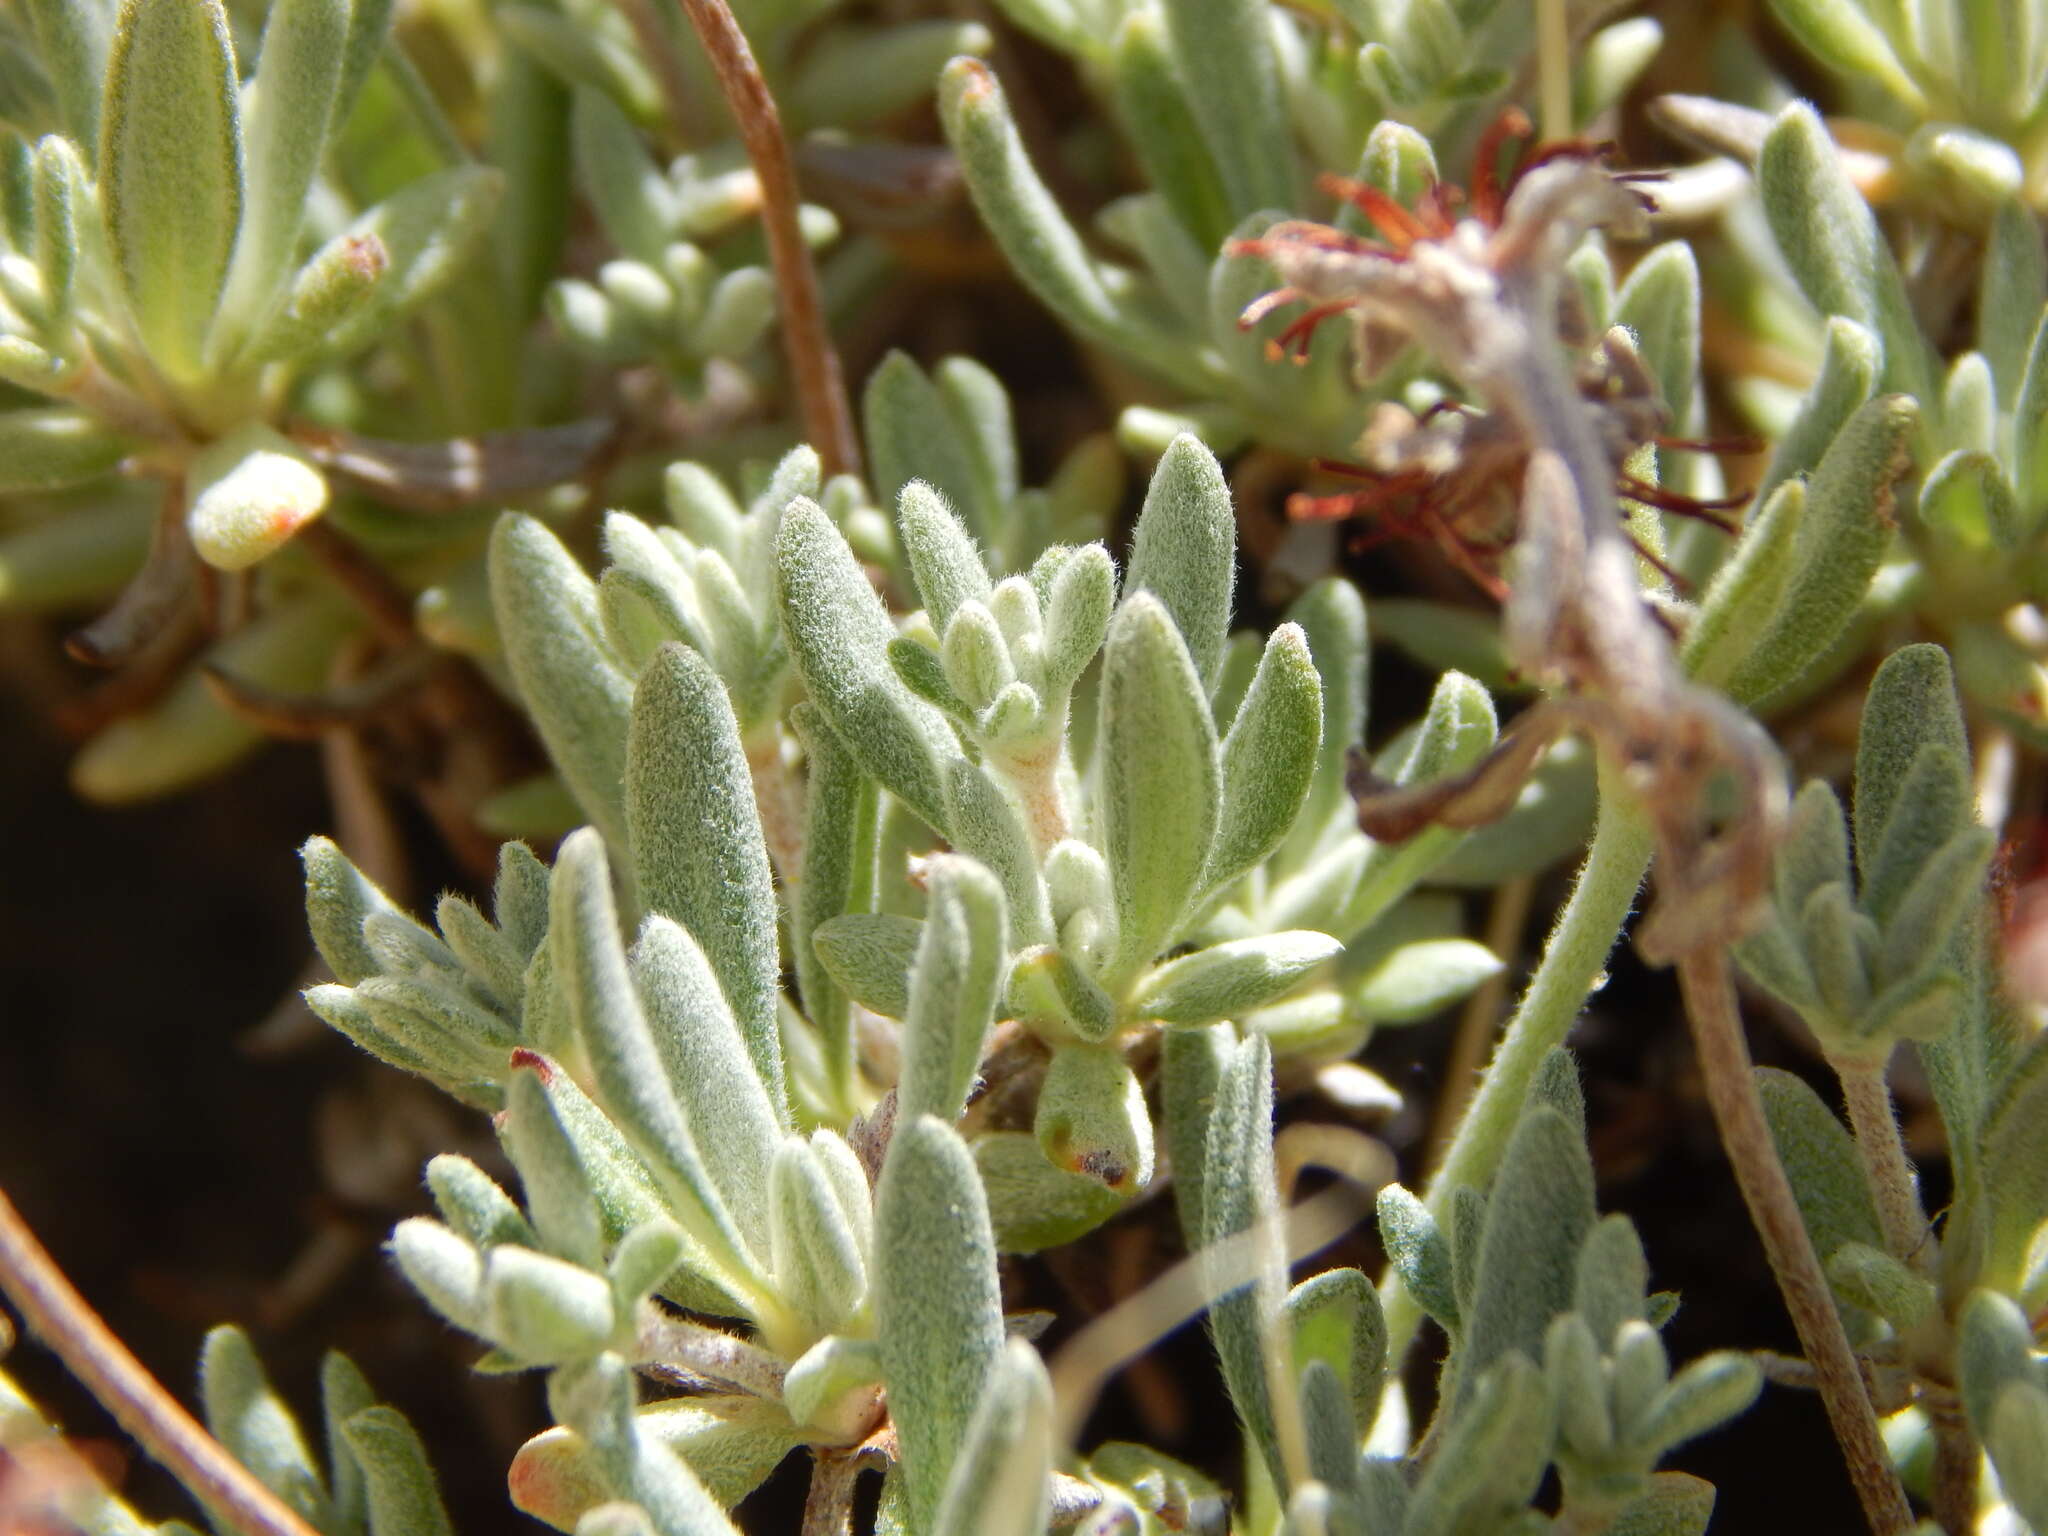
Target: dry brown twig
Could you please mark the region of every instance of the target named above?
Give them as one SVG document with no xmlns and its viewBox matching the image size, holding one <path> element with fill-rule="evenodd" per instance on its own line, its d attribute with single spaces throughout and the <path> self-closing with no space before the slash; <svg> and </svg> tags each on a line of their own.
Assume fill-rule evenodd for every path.
<svg viewBox="0 0 2048 1536">
<path fill-rule="evenodd" d="M 760 186 L 762 219 L 778 295 L 784 349 L 798 397 L 805 438 L 819 453 L 825 475 L 860 472 L 861 455 L 840 363 L 826 324 L 817 273 L 799 224 L 800 197 L 793 161 L 778 108 L 746 38 L 726 0 L 681 0 L 681 5 L 709 59 Z M 652 56 L 671 116 L 679 118 L 681 105 L 671 41 L 655 9 L 656 0 L 631 0 L 623 8 L 643 48 Z"/>
<path fill-rule="evenodd" d="M 177 1477 L 217 1518 L 243 1536 L 316 1536 L 311 1527 L 250 1473 L 187 1412 L 116 1337 L 56 1265 L 4 1193 L 0 1191 L 0 1289 L 19 1310 L 27 1324 L 142 1448 Z"/>
</svg>

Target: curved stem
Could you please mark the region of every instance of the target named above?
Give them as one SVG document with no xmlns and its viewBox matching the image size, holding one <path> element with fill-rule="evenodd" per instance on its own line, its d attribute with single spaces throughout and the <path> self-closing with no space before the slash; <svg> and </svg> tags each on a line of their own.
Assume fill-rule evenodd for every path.
<svg viewBox="0 0 2048 1536">
<path fill-rule="evenodd" d="M 1870 1529 L 1879 1536 L 1909 1531 L 1915 1522 L 1892 1465 L 1862 1375 L 1776 1149 L 1757 1089 L 1725 954 L 1718 948 L 1696 950 L 1679 959 L 1678 970 L 1704 1085 L 1729 1160 L 1793 1322 Z"/>
<path fill-rule="evenodd" d="M 1562 1043 L 1598 979 L 1633 904 L 1651 856 L 1651 831 L 1631 795 L 1607 784 L 1604 764 L 1600 809 L 1593 838 L 1572 893 L 1548 939 L 1541 960 L 1425 1193 L 1431 1211 L 1447 1221 L 1450 1192 L 1462 1185 L 1483 1186 L 1496 1167 L 1538 1064 L 1549 1050 Z M 1421 1310 L 1391 1271 L 1379 1288 L 1389 1332 L 1389 1359 L 1398 1362 L 1413 1340 L 1421 1321 Z"/>
<path fill-rule="evenodd" d="M 61 1271 L 7 1197 L 0 1190 L 0 1288 L 21 1313 L 28 1326 L 145 1451 L 178 1479 L 211 1513 L 242 1536 L 317 1536 L 309 1526 L 234 1458 L 169 1393 L 113 1333 Z"/>
<path fill-rule="evenodd" d="M 762 219 L 779 301 L 783 343 L 807 439 L 820 455 L 825 475 L 860 472 L 860 451 L 840 364 L 827 327 L 817 272 L 799 225 L 800 198 L 794 166 L 776 103 L 745 36 L 726 0 L 679 0 L 710 61 L 760 186 Z M 642 45 L 666 57 L 669 45 L 660 27 L 641 25 L 636 28 Z M 648 16 L 647 0 L 637 0 L 626 8 L 629 18 Z"/>
</svg>

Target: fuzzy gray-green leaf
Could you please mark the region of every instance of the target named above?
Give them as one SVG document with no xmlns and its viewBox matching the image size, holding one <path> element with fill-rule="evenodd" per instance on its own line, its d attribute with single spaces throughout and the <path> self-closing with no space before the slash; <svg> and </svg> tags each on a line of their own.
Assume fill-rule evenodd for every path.
<svg viewBox="0 0 2048 1536">
<path fill-rule="evenodd" d="M 1037 1536 L 1046 1529 L 1054 1451 L 1052 1387 L 1038 1353 L 1023 1340 L 1010 1340 L 993 1365 L 986 1394 L 974 1414 L 948 1480 L 935 1527 L 935 1536 Z"/>
<path fill-rule="evenodd" d="M 922 478 L 908 480 L 897 493 L 898 525 L 904 551 L 935 632 L 943 636 L 960 604 L 973 599 L 986 605 L 993 589 L 974 536 L 960 523 L 943 492 Z M 870 400 L 887 366 L 886 362 L 869 385 Z"/>
<path fill-rule="evenodd" d="M 1760 701 L 1796 680 L 1840 634 L 1861 601 L 1892 537 L 1896 484 L 1911 468 L 1910 442 L 1918 412 L 1912 398 L 1889 394 L 1861 407 L 1836 437 L 1807 486 L 1805 511 L 1794 534 L 1774 616 L 1726 686 L 1742 702 Z"/>
<path fill-rule="evenodd" d="M 235 62 L 227 15 L 220 0 L 124 0 L 110 50 L 100 138 L 99 185 L 111 256 L 141 337 L 153 360 L 175 379 L 192 383 L 199 378 L 205 339 L 221 291 L 243 210 L 243 170 Z"/>
<path fill-rule="evenodd" d="M 102 95 L 106 74 L 106 61 L 114 29 L 113 7 L 105 0 L 28 0 L 23 9 L 34 39 L 39 59 L 50 78 L 63 119 L 64 131 L 89 160 L 94 153 L 102 116 Z"/>
<path fill-rule="evenodd" d="M 1253 0 L 1171 0 L 1164 6 L 1168 46 L 1179 76 L 1186 84 L 1188 103 L 1219 172 L 1234 215 L 1241 217 L 1260 210 L 1295 206 L 1294 152 L 1271 31 L 1271 12 Z"/>
<path fill-rule="evenodd" d="M 1930 355 L 1910 306 L 1898 268 L 1868 206 L 1847 177 L 1827 129 L 1810 105 L 1800 102 L 1784 109 L 1764 141 L 1757 163 L 1758 189 L 1777 242 L 1810 301 L 1825 315 L 1844 315 L 1871 329 L 1883 342 L 1884 348 L 1884 386 L 1929 401 L 1937 396 Z"/>
<path fill-rule="evenodd" d="M 1184 433 L 1171 442 L 1154 471 L 1136 527 L 1124 589 L 1126 595 L 1149 590 L 1162 602 L 1185 642 L 1205 690 L 1215 684 L 1229 627 L 1235 568 L 1235 519 L 1230 492 L 1215 456 L 1195 438 Z"/>
<path fill-rule="evenodd" d="M 363 1475 L 369 1527 L 373 1536 L 454 1536 L 424 1445 L 408 1421 L 396 1409 L 379 1404 L 350 1415 L 342 1424 L 340 1431 Z"/>
<path fill-rule="evenodd" d="M 324 1525 L 330 1509 L 326 1489 L 293 1415 L 271 1386 L 246 1332 L 232 1326 L 219 1326 L 207 1333 L 201 1359 L 201 1393 L 208 1430 L 241 1464 L 297 1514 L 316 1526 Z"/>
<path fill-rule="evenodd" d="M 522 514 L 502 517 L 492 534 L 489 565 L 493 605 L 512 676 L 554 763 L 584 811 L 612 847 L 628 848 L 624 795 L 627 729 L 634 687 L 604 636 L 596 586 L 547 526 Z"/>
<path fill-rule="evenodd" d="M 1196 1025 L 1243 1017 L 1244 1013 L 1282 995 L 1343 948 L 1342 943 L 1326 934 L 1302 930 L 1231 940 L 1203 948 L 1165 964 L 1148 977 L 1132 1002 L 1139 1013 L 1169 1024 Z"/>
<path fill-rule="evenodd" d="M 1510 1139 L 1489 1197 L 1469 1316 L 1463 1339 L 1464 1381 L 1471 1384 L 1500 1358 L 1517 1351 L 1532 1359 L 1540 1355 L 1550 1318 L 1573 1307 L 1580 1242 L 1595 1223 L 1592 1171 L 1581 1133 L 1566 1115 L 1546 1106 L 1526 1109 Z"/>
<path fill-rule="evenodd" d="M 1221 746 L 1222 791 L 1221 818 L 1202 878 L 1204 889 L 1220 889 L 1260 863 L 1282 842 L 1302 811 L 1318 769 L 1323 723 L 1322 684 L 1301 628 L 1289 622 L 1276 629 L 1265 647 L 1259 667 Z"/>
<path fill-rule="evenodd" d="M 1866 880 L 1870 880 L 1915 763 L 1928 745 L 1944 748 L 1952 772 L 1969 764 L 1968 747 L 1951 661 L 1940 646 L 1924 643 L 1900 648 L 1879 667 L 1866 696 L 1859 735 L 1854 784 L 1854 828 L 1857 863 Z"/>
<path fill-rule="evenodd" d="M 1700 276 L 1691 245 L 1676 239 L 1658 246 L 1638 261 L 1617 296 L 1614 320 L 1634 333 L 1638 350 L 1652 372 L 1673 422 L 1682 429 L 1691 416 L 1699 366 L 1700 328 Z"/>
<path fill-rule="evenodd" d="M 308 922 L 318 952 L 339 981 L 350 987 L 383 969 L 363 937 L 363 922 L 374 913 L 401 915 L 387 897 L 328 838 L 317 836 L 309 839 L 300 851 L 305 873 L 305 897 Z"/>
<path fill-rule="evenodd" d="M 1200 1199 L 1201 1245 L 1207 1247 L 1244 1232 L 1260 1231 L 1250 1279 L 1211 1302 L 1210 1327 L 1230 1395 L 1251 1442 L 1259 1448 L 1277 1485 L 1286 1486 L 1276 1435 L 1264 1361 L 1269 1322 L 1284 1304 L 1286 1285 L 1284 1246 L 1275 1226 L 1278 1202 L 1272 1143 L 1273 1092 L 1270 1049 L 1263 1037 L 1255 1034 L 1233 1047 L 1222 1067 L 1204 1136 Z"/>
<path fill-rule="evenodd" d="M 1221 783 L 1214 730 L 1198 673 L 1166 607 L 1146 592 L 1127 597 L 1113 622 L 1106 647 L 1101 697 L 1100 753 L 1103 778 L 1103 836 L 1119 923 L 1116 974 L 1127 976 L 1146 963 L 1173 937 L 1200 879 L 1218 824 Z"/>
<path fill-rule="evenodd" d="M 873 465 L 873 484 L 878 505 L 899 508 L 899 518 L 911 517 L 901 498 L 913 482 L 923 482 L 921 496 L 964 525 L 964 538 L 976 568 L 981 564 L 972 541 L 993 537 L 1000 508 L 989 504 L 975 470 L 974 455 L 947 409 L 939 389 L 907 353 L 891 352 L 870 376 L 862 397 L 863 430 Z M 905 522 L 906 546 L 922 592 L 928 577 L 911 527 Z M 942 629 L 944 620 L 934 592 L 924 591 L 925 603 Z M 986 598 L 986 577 L 980 594 Z"/>
<path fill-rule="evenodd" d="M 502 1242 L 512 1242 L 531 1247 L 539 1245 L 537 1237 L 511 1198 L 477 1164 L 458 1154 L 444 1153 L 432 1158 L 426 1166 L 426 1180 L 442 1220 L 463 1239 L 482 1249 Z"/>
<path fill-rule="evenodd" d="M 1205 251 L 1218 248 L 1236 220 L 1216 162 L 1203 139 L 1189 97 L 1170 50 L 1166 21 L 1159 11 L 1148 8 L 1126 12 L 1113 40 L 1109 74 L 1114 97 L 1149 185 L 1161 193 L 1180 222 Z"/>
<path fill-rule="evenodd" d="M 1067 323 L 1101 339 L 1121 339 L 1127 326 L 1081 240 L 1032 166 L 995 76 L 980 60 L 962 57 L 952 61 L 940 76 L 939 104 L 946 135 L 957 156 L 978 210 L 1020 280 Z"/>
<path fill-rule="evenodd" d="M 1113 561 L 1100 545 L 1090 544 L 1072 552 L 1054 577 L 1046 601 L 1044 626 L 1045 640 L 1044 666 L 1048 690 L 1055 693 L 1071 687 L 1102 647 L 1116 601 L 1116 575 Z"/>
<path fill-rule="evenodd" d="M 1773 1137 L 1816 1252 L 1829 1255 L 1851 1241 L 1882 1250 L 1885 1241 L 1850 1134 L 1804 1082 L 1790 1073 L 1763 1067 L 1757 1071 L 1757 1084 Z"/>
<path fill-rule="evenodd" d="M 604 1107 L 640 1153 L 674 1202 L 674 1214 L 717 1259 L 737 1269 L 746 1263 L 744 1242 L 700 1155 L 643 1010 L 620 936 L 603 843 L 587 828 L 564 841 L 552 879 L 550 943 L 554 972 L 565 996 L 572 1026 L 588 1057 Z"/>
<path fill-rule="evenodd" d="M 849 913 L 821 922 L 811 935 L 814 950 L 833 980 L 861 1005 L 888 1018 L 902 1019 L 907 1015 L 910 992 L 909 976 L 923 926 L 920 920 L 887 913 Z"/>
<path fill-rule="evenodd" d="M 808 754 L 803 862 L 790 921 L 790 941 L 803 1013 L 820 1032 L 834 1080 L 844 1086 L 853 1082 L 854 1046 L 848 996 L 832 977 L 813 941 L 819 928 L 833 917 L 860 911 L 871 901 L 876 880 L 877 798 L 875 788 L 822 716 L 806 702 L 793 719 Z"/>
<path fill-rule="evenodd" d="M 1068 1171 L 1090 1177 L 1121 1193 L 1135 1193 L 1150 1183 L 1154 1162 L 1154 1138 L 1141 1084 L 1114 1044 L 1066 1043 L 1056 1047 L 1042 1083 L 1033 1130 L 1048 1161 Z"/>
<path fill-rule="evenodd" d="M 896 1428 L 913 1530 L 932 1530 L 953 1464 L 965 1444 L 976 1406 L 988 1390 L 1004 1341 L 995 1249 L 982 1189 L 972 1156 L 952 1128 L 932 1116 L 898 1121 L 877 1191 L 875 1312 L 891 1417 Z"/>
<path fill-rule="evenodd" d="M 1451 1247 L 1426 1204 L 1398 1183 L 1383 1187 L 1377 1198 L 1378 1228 L 1390 1262 L 1417 1304 L 1455 1336 L 1462 1321 L 1453 1279 Z"/>
<path fill-rule="evenodd" d="M 1364 735 L 1370 650 L 1365 601 L 1355 584 L 1331 576 L 1310 587 L 1288 608 L 1287 621 L 1300 627 L 1317 673 L 1323 716 L 1315 772 L 1308 795 L 1282 847 L 1281 864 L 1295 867 L 1316 845 L 1349 797 L 1344 786 L 1346 754 Z M 1226 746 L 1226 775 L 1230 759 Z"/>
<path fill-rule="evenodd" d="M 691 933 L 661 914 L 649 916 L 629 957 L 631 975 L 672 1088 L 707 1171 L 755 1255 L 766 1254 L 768 1235 L 764 1177 L 788 1121 L 760 1076 L 749 1037 L 729 1007 L 709 959 Z"/>
<path fill-rule="evenodd" d="M 1487 1529 L 1531 1498 L 1550 1455 L 1552 1420 L 1544 1379 L 1527 1355 L 1512 1350 L 1478 1378 L 1414 1492 L 1404 1530 L 1407 1536 L 1447 1536 L 1462 1529 Z"/>
<path fill-rule="evenodd" d="M 257 69 L 249 87 L 254 99 L 245 127 L 247 162 L 246 203 L 222 298 L 219 325 L 230 336 L 252 325 L 278 292 L 294 256 L 307 197 L 326 145 L 339 87 L 352 10 L 350 0 L 279 0 L 266 15 Z"/>
<path fill-rule="evenodd" d="M 1756 491 L 1754 504 L 1761 507 L 1782 482 L 1814 471 L 1844 423 L 1875 394 L 1882 373 L 1883 349 L 1877 337 L 1866 327 L 1843 315 L 1831 315 L 1827 321 L 1817 376 L 1792 421 L 1775 445 L 1767 470 Z"/>
<path fill-rule="evenodd" d="M 1965 1407 L 1974 1427 L 1981 1436 L 1988 1430 L 1998 1396 L 2010 1386 L 2048 1387 L 2040 1363 L 2034 1358 L 2032 1328 L 2025 1312 L 2012 1298 L 1987 1289 L 1978 1289 L 1968 1299 L 1962 1312 L 1957 1352 L 1958 1382 Z"/>
<path fill-rule="evenodd" d="M 931 1115 L 950 1125 L 964 1109 L 1003 984 L 1006 954 L 1003 890 L 989 872 L 969 858 L 943 856 L 933 861 L 927 914 L 909 974 L 908 1001 L 901 1041 L 903 1060 L 898 1086 L 898 1113 L 907 1116 Z"/>
<path fill-rule="evenodd" d="M 1297 1372 L 1309 1359 L 1320 1359 L 1330 1366 L 1343 1384 L 1353 1416 L 1361 1430 L 1369 1428 L 1379 1413 L 1387 1366 L 1387 1330 L 1377 1293 L 1361 1271 L 1349 1267 L 1330 1270 L 1303 1281 L 1289 1292 L 1284 1306 L 1292 1329 L 1293 1359 Z"/>
<path fill-rule="evenodd" d="M 453 166 L 412 183 L 360 216 L 334 243 L 374 241 L 384 254 L 384 266 L 369 297 L 350 311 L 326 338 L 325 351 L 342 357 L 380 338 L 388 328 L 455 277 L 486 240 L 505 187 L 504 175 L 495 168 L 473 164 Z"/>
<path fill-rule="evenodd" d="M 635 691 L 626 746 L 625 809 L 639 893 L 648 908 L 682 924 L 711 965 L 779 1121 L 788 1122 L 777 1008 L 779 993 L 776 896 L 748 761 L 723 681 L 705 659 L 681 645 L 667 645 L 651 659 Z"/>
<path fill-rule="evenodd" d="M 816 504 L 800 497 L 785 512 L 777 543 L 778 588 L 783 624 L 796 666 L 813 700 L 867 772 L 937 831 L 946 829 L 942 765 L 961 754 L 943 715 L 910 691 L 895 674 L 886 654 L 896 629 L 838 529 Z"/>
<path fill-rule="evenodd" d="M 551 1252 L 575 1264 L 598 1269 L 603 1258 L 600 1216 L 595 1195 L 567 1129 L 560 1122 L 541 1082 L 542 1071 L 554 1071 L 536 1059 L 510 1072 L 506 1088 L 507 1108 L 499 1123 L 500 1138 L 520 1175 L 535 1230 Z"/>
<path fill-rule="evenodd" d="M 792 1137 L 774 1152 L 766 1177 L 772 1244 L 772 1265 L 780 1294 L 822 1335 L 839 1326 L 865 1300 L 867 1277 L 858 1239 L 835 1195 L 828 1176 L 808 1143 Z"/>
</svg>

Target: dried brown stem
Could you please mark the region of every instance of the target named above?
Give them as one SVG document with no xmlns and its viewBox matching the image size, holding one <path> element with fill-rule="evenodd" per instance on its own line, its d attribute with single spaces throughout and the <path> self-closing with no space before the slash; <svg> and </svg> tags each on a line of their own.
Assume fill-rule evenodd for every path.
<svg viewBox="0 0 2048 1536">
<path fill-rule="evenodd" d="M 1945 1405 L 1927 1405 L 1935 1443 L 1932 1495 L 1933 1514 L 1946 1536 L 1970 1536 L 1978 1527 L 1978 1499 L 1982 1452 L 1958 1405 L 1952 1402 Z"/>
<path fill-rule="evenodd" d="M 0 1286 L 33 1331 L 151 1457 L 165 1467 L 223 1523 L 245 1536 L 316 1536 L 310 1527 L 214 1440 L 125 1347 L 66 1278 L 6 1196 L 0 1190 Z"/>
<path fill-rule="evenodd" d="M 830 1451 L 814 1447 L 811 1478 L 802 1521 L 801 1536 L 851 1536 L 854 1492 L 861 1465 L 858 1451 Z"/>
<path fill-rule="evenodd" d="M 185 528 L 185 500 L 182 484 L 173 480 L 164 489 L 146 560 L 106 613 L 65 639 L 65 650 L 81 664 L 107 668 L 120 666 L 140 653 L 169 627 L 186 604 L 194 585 L 197 561 Z"/>
<path fill-rule="evenodd" d="M 680 0 L 709 59 L 760 186 L 763 224 L 778 295 L 783 346 L 797 392 L 806 437 L 819 454 L 825 475 L 860 472 L 861 457 L 839 360 L 826 324 L 817 273 L 799 226 L 800 197 L 793 163 L 776 104 L 746 38 L 726 0 Z M 624 8 L 644 49 L 654 54 L 658 76 L 672 69 L 670 42 L 646 0 L 631 0 Z M 680 103 L 668 102 L 672 116 Z"/>
<path fill-rule="evenodd" d="M 314 521 L 302 529 L 296 537 L 303 548 L 323 566 L 367 617 L 381 641 L 393 649 L 407 649 L 417 641 L 410 600 L 383 569 L 354 542 L 325 521 Z"/>
<path fill-rule="evenodd" d="M 1894 1536 L 1912 1529 L 1913 1519 L 1880 1433 L 1875 1411 L 1770 1133 L 1758 1092 L 1725 954 L 1702 947 L 1679 958 L 1678 970 L 1707 1096 L 1738 1183 L 1781 1290 L 1868 1523 L 1875 1536 Z"/>
</svg>

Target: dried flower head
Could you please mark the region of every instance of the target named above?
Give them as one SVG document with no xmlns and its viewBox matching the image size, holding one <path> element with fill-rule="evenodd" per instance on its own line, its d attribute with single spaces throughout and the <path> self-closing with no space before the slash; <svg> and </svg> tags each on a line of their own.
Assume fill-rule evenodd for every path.
<svg viewBox="0 0 2048 1536">
<path fill-rule="evenodd" d="M 1565 263 L 1589 232 L 1603 228 L 1623 238 L 1645 234 L 1648 203 L 1634 176 L 1609 171 L 1599 145 L 1565 144 L 1536 149 L 1503 185 L 1494 173 L 1507 139 L 1527 135 L 1527 118 L 1509 112 L 1487 138 L 1470 198 L 1433 186 L 1411 210 L 1370 186 L 1337 188 L 1376 226 L 1377 239 L 1306 221 L 1286 221 L 1238 249 L 1271 261 L 1283 284 L 1246 311 L 1252 321 L 1291 301 L 1310 306 L 1278 341 L 1299 348 L 1325 319 L 1351 317 L 1361 378 L 1374 377 L 1400 348 L 1415 343 L 1484 406 L 1484 414 L 1382 408 L 1359 445 L 1374 497 L 1399 503 L 1473 575 L 1502 596 L 1509 658 L 1558 694 L 1520 720 L 1486 761 L 1458 779 L 1396 791 L 1358 764 L 1352 780 L 1363 825 L 1376 836 L 1403 836 L 1430 822 L 1469 826 L 1503 811 L 1549 741 L 1565 730 L 1589 733 L 1639 791 L 1659 831 L 1666 898 L 1640 942 L 1667 959 L 1744 927 L 1766 882 L 1780 796 L 1767 746 L 1738 710 L 1687 681 L 1639 588 L 1634 547 L 1622 531 L 1616 490 L 1653 497 L 1653 488 L 1622 478 L 1627 459 L 1668 425 L 1663 402 L 1624 332 L 1592 338 Z M 1710 782 L 1726 776 L 1739 787 L 1741 812 L 1718 826 L 1704 812 Z M 1512 590 L 1501 588 L 1495 567 L 1511 544 L 1518 560 Z"/>
<path fill-rule="evenodd" d="M 1327 176 L 1322 185 L 1371 220 L 1374 238 L 1304 221 L 1287 221 L 1235 249 L 1271 260 L 1288 281 L 1247 308 L 1239 323 L 1248 326 L 1290 302 L 1309 305 L 1269 346 L 1269 357 L 1301 360 L 1322 322 L 1347 313 L 1353 320 L 1360 381 L 1376 377 L 1399 350 L 1423 334 L 1451 372 L 1469 378 L 1480 366 L 1486 331 L 1466 305 L 1465 341 L 1446 350 L 1430 329 L 1456 295 L 1478 298 L 1488 272 L 1510 276 L 1545 251 L 1553 263 L 1576 242 L 1540 225 L 1564 216 L 1631 228 L 1639 225 L 1646 201 L 1636 185 L 1650 174 L 1606 171 L 1607 146 L 1573 141 L 1537 146 L 1522 156 L 1504 183 L 1496 170 L 1506 145 L 1528 133 L 1527 117 L 1510 108 L 1481 142 L 1472 192 L 1433 182 L 1410 209 L 1373 185 Z M 1319 470 L 1365 484 L 1333 495 L 1298 492 L 1287 501 L 1290 516 L 1317 520 L 1373 515 L 1381 537 L 1427 538 L 1485 591 L 1505 600 L 1499 565 L 1513 536 L 1532 439 L 1517 415 L 1444 400 L 1419 414 L 1391 400 L 1376 406 L 1353 461 L 1317 460 Z M 1675 494 L 1626 471 L 1627 462 L 1646 446 L 1710 448 L 1668 436 L 1671 414 L 1629 334 L 1619 326 L 1595 337 L 1575 283 L 1555 288 L 1554 329 L 1560 347 L 1573 357 L 1571 381 L 1593 425 L 1615 489 L 1630 500 L 1714 522 L 1746 498 L 1706 501 Z"/>
</svg>

